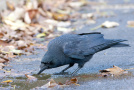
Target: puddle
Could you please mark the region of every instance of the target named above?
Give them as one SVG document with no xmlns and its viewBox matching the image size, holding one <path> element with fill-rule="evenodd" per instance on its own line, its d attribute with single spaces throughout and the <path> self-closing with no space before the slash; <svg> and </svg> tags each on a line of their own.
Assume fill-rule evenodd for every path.
<svg viewBox="0 0 134 90">
<path fill-rule="evenodd" d="M 33 76 L 34 76 L 39 80 L 35 81 L 28 81 L 26 77 L 18 77 L 14 78 L 12 77 L 8 77 L 2 80 L 2 81 L 7 80 L 13 80 L 13 82 L 9 84 L 2 84 L 0 85 L 2 89 L 3 86 L 6 89 L 24 90 L 29 90 L 34 88 L 43 86 L 44 85 L 49 82 L 49 81 L 52 77 L 56 82 L 57 83 L 62 82 L 60 83 L 64 83 L 67 81 L 65 80 L 70 80 L 72 77 L 73 79 L 73 77 L 61 75 L 62 76 L 56 75 L 48 75 L 44 74 L 38 75 L 33 74 Z M 74 77 L 78 79 L 78 84 L 79 82 L 80 86 L 71 85 L 71 86 L 64 87 L 64 89 L 73 88 L 79 88 L 83 87 L 83 85 L 88 83 L 91 82 L 95 83 L 95 82 L 99 83 L 103 83 L 104 81 L 109 82 L 113 81 L 112 82 L 123 80 L 125 79 L 125 80 L 129 79 L 128 80 L 131 78 L 134 78 L 133 74 L 130 72 L 126 75 L 125 75 L 114 77 L 100 77 L 99 74 L 82 74 L 75 76 Z M 95 87 L 97 86 L 93 86 L 91 87 Z M 38 88 L 39 90 L 41 89 L 39 88 Z"/>
</svg>

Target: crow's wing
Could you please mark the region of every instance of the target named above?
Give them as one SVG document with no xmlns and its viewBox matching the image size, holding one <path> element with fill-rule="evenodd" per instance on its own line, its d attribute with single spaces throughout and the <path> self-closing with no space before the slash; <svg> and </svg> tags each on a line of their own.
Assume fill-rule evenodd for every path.
<svg viewBox="0 0 134 90">
<path fill-rule="evenodd" d="M 100 34 L 96 34 L 92 33 L 94 34 L 85 35 L 81 34 L 83 35 L 79 35 L 79 36 L 76 40 L 72 41 L 66 42 L 63 48 L 63 50 L 64 54 L 68 56 L 69 57 L 77 59 L 84 59 L 86 56 L 95 54 L 97 52 L 105 49 L 110 47 L 111 46 L 112 46 L 122 41 L 126 41 L 124 40 L 119 39 L 117 40 L 108 40 L 104 39 L 102 34 L 98 33 Z"/>
</svg>

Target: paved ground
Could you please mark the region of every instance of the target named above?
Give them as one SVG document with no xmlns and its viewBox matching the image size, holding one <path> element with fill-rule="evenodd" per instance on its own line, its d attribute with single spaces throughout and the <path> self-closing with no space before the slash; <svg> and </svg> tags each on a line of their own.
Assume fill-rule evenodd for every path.
<svg viewBox="0 0 134 90">
<path fill-rule="evenodd" d="M 99 32 L 103 33 L 105 38 L 114 39 L 124 39 L 129 40 L 123 43 L 129 43 L 131 47 L 121 47 L 111 48 L 100 52 L 94 55 L 94 57 L 87 63 L 85 65 L 78 73 L 81 74 L 85 73 L 86 74 L 94 74 L 99 72 L 97 71 L 104 69 L 112 67 L 114 65 L 118 66 L 124 69 L 130 68 L 134 68 L 134 54 L 133 56 L 134 50 L 134 28 L 127 27 L 127 21 L 132 20 L 134 20 L 134 1 L 132 0 L 111 0 L 101 0 L 101 2 L 107 2 L 109 5 L 104 6 L 100 7 L 92 7 L 91 11 L 87 11 L 85 12 L 90 12 L 93 10 L 100 8 L 100 11 L 111 12 L 115 12 L 113 13 L 117 16 L 109 17 L 102 17 L 98 19 L 97 18 L 96 24 L 92 25 L 85 25 L 85 27 L 80 30 L 76 31 L 76 33 L 91 32 Z M 127 90 L 133 90 L 134 88 L 134 81 L 133 83 L 134 78 L 133 75 L 127 78 L 125 77 L 121 79 L 116 78 L 115 80 L 114 78 L 106 79 L 107 78 L 101 79 L 95 78 L 95 79 L 79 83 L 82 85 L 75 87 L 69 87 L 64 89 L 73 89 L 80 90 L 84 88 L 86 90 Z M 26 56 L 22 56 L 19 58 L 11 62 L 10 65 L 14 67 L 11 68 L 16 70 L 14 71 L 18 71 L 23 72 L 19 75 L 21 76 L 25 74 L 24 73 L 32 72 L 33 73 L 37 73 L 39 69 L 39 67 L 40 61 L 43 56 L 45 52 L 43 50 L 39 50 L 40 53 L 36 55 L 27 57 Z M 106 20 L 118 22 L 120 25 L 120 26 L 113 28 L 108 29 L 100 28 L 96 30 L 92 31 L 89 29 L 95 27 L 106 21 Z M 67 66 L 63 66 L 61 67 L 44 71 L 44 73 L 50 74 L 61 71 L 62 69 L 66 67 Z M 77 65 L 76 65 L 67 71 L 72 72 L 77 68 Z M 133 74 L 134 73 L 134 69 L 129 71 Z"/>
</svg>

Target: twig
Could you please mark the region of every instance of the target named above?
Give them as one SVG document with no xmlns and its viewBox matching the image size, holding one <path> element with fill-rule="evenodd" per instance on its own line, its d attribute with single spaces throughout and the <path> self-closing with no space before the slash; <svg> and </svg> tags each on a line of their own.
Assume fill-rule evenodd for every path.
<svg viewBox="0 0 134 90">
<path fill-rule="evenodd" d="M 91 30 L 95 30 L 98 29 L 102 27 L 102 25 L 98 25 L 100 26 L 97 26 L 93 28 L 89 29 Z"/>
</svg>

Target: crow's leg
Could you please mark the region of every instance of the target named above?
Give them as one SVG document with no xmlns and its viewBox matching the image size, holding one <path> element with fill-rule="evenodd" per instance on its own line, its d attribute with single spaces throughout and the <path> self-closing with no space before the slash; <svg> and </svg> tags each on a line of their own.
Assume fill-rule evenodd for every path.
<svg viewBox="0 0 134 90">
<path fill-rule="evenodd" d="M 77 69 L 71 74 L 72 76 L 76 74 L 84 65 L 85 64 L 79 64 Z"/>
<path fill-rule="evenodd" d="M 73 63 L 74 64 L 69 64 L 69 66 L 64 69 L 60 72 L 58 73 L 53 73 L 56 75 L 68 74 L 68 72 L 64 72 L 75 64 Z"/>
<path fill-rule="evenodd" d="M 82 68 L 79 67 L 70 75 L 74 75 Z"/>
<path fill-rule="evenodd" d="M 74 65 L 75 64 L 68 64 L 70 65 L 61 71 L 62 72 L 64 72 L 65 71 Z"/>
</svg>

